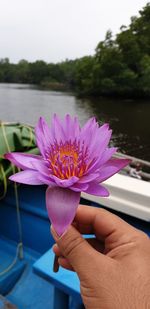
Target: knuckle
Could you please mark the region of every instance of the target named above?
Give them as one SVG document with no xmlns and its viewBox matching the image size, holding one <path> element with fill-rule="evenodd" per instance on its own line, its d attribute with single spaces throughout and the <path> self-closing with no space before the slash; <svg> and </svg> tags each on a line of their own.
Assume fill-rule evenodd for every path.
<svg viewBox="0 0 150 309">
<path fill-rule="evenodd" d="M 144 232 L 143 231 L 139 231 L 133 235 L 132 242 L 134 243 L 137 248 L 141 248 L 141 251 L 143 247 L 150 247 L 149 244 L 150 246 L 150 239 L 148 235 Z"/>
<path fill-rule="evenodd" d="M 143 241 L 146 240 L 149 240 L 149 236 L 144 232 L 140 230 L 140 232 L 139 230 L 137 236 L 136 234 L 137 238 L 136 236 L 137 240 Z"/>
</svg>

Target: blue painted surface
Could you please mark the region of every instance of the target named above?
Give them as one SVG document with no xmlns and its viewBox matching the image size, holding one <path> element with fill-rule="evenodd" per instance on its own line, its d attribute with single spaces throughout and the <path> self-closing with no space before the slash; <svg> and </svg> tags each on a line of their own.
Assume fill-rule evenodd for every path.
<svg viewBox="0 0 150 309">
<path fill-rule="evenodd" d="M 34 274 L 32 270 L 32 262 L 31 265 L 28 261 L 28 265 L 25 270 L 21 278 L 15 286 L 11 293 L 8 294 L 7 297 L 12 303 L 16 304 L 19 309 L 34 309 L 32 308 L 41 309 L 52 309 L 53 297 L 53 288 L 51 284 L 49 284 L 43 279 Z"/>
<path fill-rule="evenodd" d="M 2 276 L 1 275 L 0 282 L 0 293 L 3 295 L 5 295 L 9 293 L 19 279 L 23 273 L 26 266 L 26 262 L 24 261 L 20 261 L 15 264 L 11 271 L 7 272 L 8 273 Z"/>
<path fill-rule="evenodd" d="M 52 283 L 54 283 L 57 288 L 63 289 L 63 291 L 67 294 L 72 295 L 70 296 L 75 297 L 78 302 L 81 302 L 80 291 L 80 287 L 79 280 L 76 274 L 77 273 L 71 272 L 60 267 L 59 272 L 55 273 L 53 271 L 54 254 L 52 250 L 53 249 L 49 249 L 38 261 L 37 260 L 33 266 L 34 271 L 42 277 L 46 279 Z"/>
<path fill-rule="evenodd" d="M 0 300 L 0 309 L 4 308 L 4 302 L 3 304 L 2 300 Z"/>
<path fill-rule="evenodd" d="M 14 267 L 4 276 L 0 276 L 3 295 L 7 293 L 6 297 L 20 309 L 48 309 L 52 309 L 53 297 L 53 286 L 46 281 L 33 273 L 32 266 L 37 258 L 52 246 L 53 240 L 50 234 L 50 226 L 45 207 L 45 187 L 18 186 L 18 190 L 20 211 L 24 250 L 24 260 L 22 261 L 18 260 Z M 0 272 L 7 268 L 11 264 L 15 257 L 16 253 L 16 247 L 19 240 L 18 226 L 17 222 L 16 205 L 14 192 L 14 188 L 10 185 L 6 198 L 0 202 Z M 27 266 L 22 270 L 22 274 L 20 277 L 19 271 L 23 262 Z M 4 283 L 4 277 L 7 279 Z M 15 269 L 17 274 L 15 275 Z"/>
<path fill-rule="evenodd" d="M 0 279 L 0 294 L 1 294 L 5 295 L 9 293 L 20 277 L 24 270 L 26 266 L 26 262 L 23 260 L 17 260 L 13 267 L 12 266 L 11 271 L 4 271 L 4 273 L 2 275 L 1 273 L 9 267 L 9 265 L 11 265 L 14 259 L 15 254 L 14 247 L 7 242 L 3 240 L 0 239 L 0 274 L 1 274 Z"/>
<path fill-rule="evenodd" d="M 50 233 L 50 223 L 47 214 L 45 204 L 45 186 L 26 186 L 20 185 L 18 188 L 19 201 L 21 217 L 22 228 L 23 242 L 25 246 L 34 250 L 38 252 L 43 253 L 51 247 L 54 241 Z M 4 236 L 17 242 L 19 240 L 17 219 L 16 208 L 16 204 L 13 187 L 10 187 L 7 195 L 5 199 L 1 202 L 0 209 L 0 233 Z"/>
<path fill-rule="evenodd" d="M 50 249 L 39 259 L 34 263 L 33 268 L 34 272 L 40 276 L 40 277 L 45 279 L 49 282 L 54 285 L 55 288 L 53 298 L 53 308 L 58 309 L 66 308 L 75 309 L 79 309 L 83 308 L 82 299 L 81 300 L 80 289 L 80 283 L 77 274 L 73 272 L 71 272 L 60 267 L 58 272 L 57 273 L 53 272 L 54 254 L 52 249 Z"/>
<path fill-rule="evenodd" d="M 27 308 L 31 309 L 35 308 L 40 309 L 52 309 L 53 297 L 53 285 L 49 284 L 43 279 L 33 273 L 32 268 L 33 263 L 39 258 L 40 254 L 26 248 L 24 250 L 24 259 L 22 260 L 18 259 L 16 264 L 12 268 L 12 269 L 7 272 L 5 276 L 0 276 L 0 280 L 2 289 L 7 289 L 7 294 L 6 296 L 9 301 L 14 304 L 20 309 L 27 309 Z M 16 244 L 5 238 L 0 239 L 0 272 L 6 269 L 13 261 L 16 254 Z M 16 271 L 19 275 L 19 268 L 23 267 L 22 268 L 22 272 L 16 279 L 13 272 Z"/>
<path fill-rule="evenodd" d="M 20 309 L 56 309 L 55 294 L 60 295 L 58 299 L 58 306 L 61 301 L 61 294 L 59 289 L 65 293 L 69 293 L 71 297 L 68 302 L 70 309 L 80 308 L 81 304 L 81 300 L 79 290 L 79 282 L 77 276 L 71 272 L 64 270 L 60 270 L 58 274 L 54 274 L 52 271 L 53 255 L 52 251 L 49 251 L 53 243 L 53 240 L 49 230 L 49 226 L 50 224 L 47 215 L 45 205 L 45 186 L 28 186 L 20 185 L 18 189 L 21 219 L 24 250 L 25 255 L 23 261 L 18 260 L 15 266 L 16 268 L 16 273 L 12 268 L 5 277 L 6 280 L 4 284 L 4 277 L 0 275 L 1 288 L 3 288 L 3 294 L 7 293 L 6 297 Z M 10 186 L 6 198 L 0 201 L 0 272 L 9 265 L 10 265 L 16 254 L 16 246 L 19 241 L 19 237 L 17 221 L 15 196 L 13 187 Z M 131 224 L 144 231 L 150 236 L 150 224 L 141 220 L 119 213 L 116 213 Z M 36 274 L 32 272 L 32 267 L 36 260 L 37 261 L 34 267 L 36 270 Z M 89 204 L 86 200 L 82 200 L 82 204 Z M 51 283 L 48 282 L 50 273 L 51 275 Z M 89 203 L 94 206 L 98 206 L 94 203 Z M 43 266 L 44 268 L 45 276 L 43 273 Z M 54 284 L 56 288 L 54 294 L 54 288 Z M 25 268 L 21 266 L 25 264 Z"/>
</svg>

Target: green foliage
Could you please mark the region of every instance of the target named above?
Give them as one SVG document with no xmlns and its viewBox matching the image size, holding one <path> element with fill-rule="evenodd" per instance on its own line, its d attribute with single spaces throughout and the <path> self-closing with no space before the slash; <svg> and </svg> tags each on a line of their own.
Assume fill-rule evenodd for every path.
<svg viewBox="0 0 150 309">
<path fill-rule="evenodd" d="M 40 60 L 38 61 L 37 61 L 33 63 L 29 63 L 30 79 L 30 83 L 40 84 L 43 79 L 48 75 L 48 67 L 46 63 L 44 61 Z"/>
<path fill-rule="evenodd" d="M 75 82 L 74 82 L 76 90 L 80 93 L 82 94 L 86 93 L 87 94 L 91 93 L 92 89 L 92 78 L 93 72 L 94 58 L 90 56 L 86 56 L 76 61 L 74 75 Z"/>
<path fill-rule="evenodd" d="M 150 96 L 150 55 L 145 55 L 142 59 L 140 64 L 141 66 L 140 65 L 141 77 L 139 79 L 139 88 L 142 89 L 147 96 Z"/>
<path fill-rule="evenodd" d="M 120 26 L 120 31 L 114 39 L 111 30 L 107 31 L 104 41 L 99 42 L 96 48 L 94 56 L 86 56 L 79 59 L 72 60 L 68 60 L 56 64 L 50 63 L 48 64 L 41 60 L 30 63 L 25 60 L 21 60 L 18 64 L 14 64 L 10 63 L 8 58 L 2 59 L 0 61 L 0 82 L 31 83 L 45 86 L 50 89 L 61 90 L 71 89 L 81 95 L 112 95 L 129 97 L 146 96 L 150 96 L 150 13 L 150 2 L 139 12 L 139 17 L 132 17 L 130 25 L 128 27 L 124 25 Z"/>
</svg>

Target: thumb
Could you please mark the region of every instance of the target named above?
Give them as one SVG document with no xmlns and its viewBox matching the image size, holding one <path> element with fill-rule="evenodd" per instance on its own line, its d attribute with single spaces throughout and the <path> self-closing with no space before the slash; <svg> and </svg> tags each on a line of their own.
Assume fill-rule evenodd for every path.
<svg viewBox="0 0 150 309">
<path fill-rule="evenodd" d="M 103 263 L 103 259 L 105 264 L 106 262 L 106 256 L 105 256 L 93 249 L 77 230 L 71 225 L 70 225 L 67 231 L 60 237 L 58 236 L 53 227 L 52 225 L 51 227 L 51 231 L 54 238 L 62 254 L 68 261 L 74 269 L 78 274 L 80 276 L 83 274 L 87 273 L 87 269 L 91 269 L 91 264 L 95 266 L 94 259 L 96 263 L 97 258 L 98 256 L 98 261 L 102 267 Z"/>
</svg>

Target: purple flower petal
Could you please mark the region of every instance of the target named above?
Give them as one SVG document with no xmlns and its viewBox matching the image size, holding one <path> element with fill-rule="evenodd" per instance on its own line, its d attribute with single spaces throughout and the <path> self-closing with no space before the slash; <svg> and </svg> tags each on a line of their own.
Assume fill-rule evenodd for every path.
<svg viewBox="0 0 150 309">
<path fill-rule="evenodd" d="M 46 161 L 42 160 L 40 160 L 36 162 L 32 162 L 32 169 L 34 169 L 38 171 L 42 174 L 48 176 L 50 176 L 50 172 L 48 167 L 46 163 Z"/>
<path fill-rule="evenodd" d="M 46 203 L 49 217 L 57 233 L 60 235 L 66 230 L 71 223 L 75 215 L 80 198 L 81 191 L 91 194 L 104 197 L 109 195 L 106 188 L 99 184 L 116 173 L 130 162 L 131 160 L 111 159 L 112 155 L 116 152 L 116 148 L 108 148 L 109 141 L 112 133 L 107 123 L 101 126 L 96 122 L 95 118 L 91 118 L 81 130 L 77 118 L 67 115 L 63 121 L 54 114 L 52 121 L 52 127 L 50 128 L 41 116 L 35 130 L 36 134 L 36 141 L 42 156 L 38 156 L 29 154 L 14 153 L 10 153 L 4 156 L 17 166 L 21 167 L 24 171 L 16 174 L 10 177 L 11 180 L 22 183 L 36 185 L 46 184 L 49 186 L 46 192 Z M 66 179 L 67 176 L 71 177 Z"/>
<path fill-rule="evenodd" d="M 96 122 L 94 118 L 91 118 L 86 124 L 83 128 L 81 134 L 81 140 L 88 148 L 88 154 L 91 161 L 93 160 L 93 164 L 91 164 L 89 171 L 91 172 L 91 168 L 93 172 L 94 171 L 96 170 L 95 165 L 97 168 L 97 164 L 99 167 L 99 162 L 101 159 L 105 150 L 109 143 L 112 132 L 113 131 L 109 130 L 109 125 L 107 124 L 102 125 L 104 126 L 99 127 L 97 122 Z"/>
<path fill-rule="evenodd" d="M 88 175 L 83 176 L 79 179 L 78 184 L 87 183 L 91 182 L 96 179 L 97 179 L 100 173 L 96 172 L 95 173 L 91 174 L 93 173 L 88 174 L 90 173 L 86 174 Z"/>
<path fill-rule="evenodd" d="M 36 127 L 35 130 L 36 139 L 37 145 L 43 157 L 46 157 L 46 154 L 49 149 L 50 143 L 54 142 L 53 141 L 52 136 L 50 132 L 50 129 L 45 121 L 43 117 L 40 117 L 40 118 Z"/>
<path fill-rule="evenodd" d="M 102 167 L 100 170 L 100 175 L 97 179 L 98 182 L 102 182 L 106 180 L 107 179 L 112 176 L 123 168 L 131 162 L 131 160 L 125 159 L 112 159 L 110 160 L 103 166 Z"/>
<path fill-rule="evenodd" d="M 110 148 L 106 148 L 105 151 L 104 151 L 102 156 L 101 157 L 100 162 L 99 160 L 100 165 L 101 165 L 105 164 L 109 159 L 110 161 L 110 159 L 114 154 L 115 152 L 116 154 L 117 148 L 116 147 L 112 147 Z"/>
<path fill-rule="evenodd" d="M 87 146 L 91 145 L 91 143 L 98 129 L 98 124 L 95 119 L 94 117 L 92 118 L 90 118 L 83 127 L 82 129 L 81 127 L 80 140 L 82 142 L 84 142 Z"/>
<path fill-rule="evenodd" d="M 70 115 L 68 113 L 65 118 L 65 122 L 64 124 L 66 135 L 68 138 L 69 141 L 71 139 L 74 138 L 74 130 L 73 121 Z"/>
<path fill-rule="evenodd" d="M 88 183 L 82 183 L 84 184 L 77 182 L 79 183 L 76 183 L 70 187 L 70 189 L 76 192 L 86 191 L 88 189 L 89 185 Z"/>
<path fill-rule="evenodd" d="M 57 177 L 53 175 L 52 174 L 52 178 L 58 186 L 65 188 L 69 187 L 71 186 L 79 180 L 79 178 L 75 176 L 73 176 L 68 179 L 64 179 L 64 180 Z"/>
<path fill-rule="evenodd" d="M 15 165 L 18 167 L 19 167 L 24 170 L 29 169 L 33 169 L 33 165 L 31 164 L 36 163 L 40 162 L 40 161 L 42 157 L 38 155 L 22 153 L 16 152 L 12 152 L 14 153 L 9 153 L 5 154 L 5 158 L 9 160 Z"/>
<path fill-rule="evenodd" d="M 46 205 L 48 213 L 49 218 L 55 230 L 60 237 L 67 229 L 72 222 L 74 218 L 80 199 L 80 193 L 74 192 L 68 189 L 58 188 L 60 187 L 53 187 L 55 188 L 48 187 L 47 191 L 46 192 Z"/>
<path fill-rule="evenodd" d="M 35 185 L 39 185 L 44 184 L 39 178 L 39 173 L 37 171 L 31 170 L 24 170 L 26 171 L 22 171 L 13 175 L 9 177 L 9 179 L 15 182 L 26 184 Z"/>
<path fill-rule="evenodd" d="M 90 142 L 90 149 L 94 151 L 95 151 L 99 148 L 98 144 L 101 143 L 102 143 L 103 138 L 107 136 L 110 130 L 109 131 L 109 126 L 107 123 L 105 124 L 100 127 L 96 127 L 96 130 L 94 127 L 93 136 L 93 137 L 91 141 Z"/>
<path fill-rule="evenodd" d="M 39 172 L 38 176 L 39 180 L 40 180 L 44 183 L 48 185 L 56 185 L 55 182 L 54 177 L 51 173 L 47 165 L 47 162 L 43 160 L 40 161 L 35 163 L 34 161 L 33 166 L 33 168 Z"/>
<path fill-rule="evenodd" d="M 110 160 L 110 159 L 112 156 L 117 150 L 117 148 L 113 147 L 111 148 L 107 148 L 103 153 L 101 157 L 98 157 L 97 161 L 96 159 L 95 161 L 88 170 L 88 173 L 92 173 L 98 169 L 109 160 Z"/>
<path fill-rule="evenodd" d="M 39 119 L 37 126 L 35 128 L 36 142 L 39 149 L 43 157 L 45 157 L 45 150 L 46 152 L 44 145 L 44 140 L 43 131 L 41 127 L 41 120 Z"/>
<path fill-rule="evenodd" d="M 89 194 L 98 196 L 107 197 L 109 196 L 109 193 L 107 189 L 101 185 L 97 183 L 93 182 L 94 183 L 90 183 L 88 189 L 85 191 L 83 191 Z"/>
<path fill-rule="evenodd" d="M 39 173 L 38 177 L 41 182 L 49 186 L 51 185 L 52 186 L 56 186 L 56 184 L 52 178 L 52 177 L 44 175 L 44 174 Z"/>
<path fill-rule="evenodd" d="M 73 121 L 74 123 L 74 138 L 78 138 L 81 130 L 78 120 L 77 116 L 76 118 L 75 116 Z"/>
<path fill-rule="evenodd" d="M 84 138 L 88 131 L 90 131 L 92 128 L 92 130 L 95 129 L 95 131 L 98 127 L 98 123 L 96 121 L 95 117 L 93 117 L 89 119 L 81 129 L 81 139 L 84 135 Z"/>
<path fill-rule="evenodd" d="M 58 142 L 62 141 L 63 143 L 66 139 L 66 135 L 61 121 L 57 115 L 55 113 L 52 119 L 52 121 L 51 132 L 54 140 L 58 140 L 56 141 Z"/>
<path fill-rule="evenodd" d="M 103 133 L 103 134 L 98 135 L 93 138 L 93 144 L 95 145 L 90 146 L 90 155 L 95 156 L 96 156 L 100 159 L 105 150 L 108 145 L 112 134 L 112 130 L 108 130 L 108 129 L 107 125 Z M 103 128 L 105 126 L 104 124 Z"/>
<path fill-rule="evenodd" d="M 80 127 L 78 121 L 76 117 L 72 118 L 71 117 L 68 113 L 65 118 L 65 120 L 63 124 L 64 129 L 66 137 L 66 140 L 69 140 L 74 141 L 77 137 L 78 139 L 78 136 L 80 132 Z"/>
</svg>

